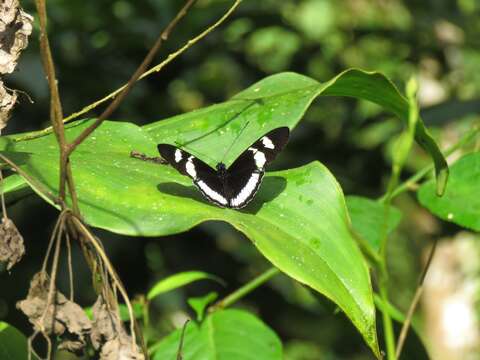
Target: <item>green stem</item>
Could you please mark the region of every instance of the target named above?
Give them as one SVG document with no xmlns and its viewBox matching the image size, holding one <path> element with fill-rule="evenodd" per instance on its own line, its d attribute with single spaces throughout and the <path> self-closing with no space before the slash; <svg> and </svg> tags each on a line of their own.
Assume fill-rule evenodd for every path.
<svg viewBox="0 0 480 360">
<path fill-rule="evenodd" d="M 393 323 L 388 311 L 382 311 L 382 318 L 384 334 L 385 346 L 386 346 L 387 358 L 389 360 L 396 360 L 395 349 L 395 340 L 393 328 Z M 379 288 L 380 296 L 385 307 L 389 304 L 387 287 L 386 286 L 386 279 L 382 277 L 380 281 Z"/>
<path fill-rule="evenodd" d="M 269 280 L 280 272 L 277 268 L 273 267 L 271 268 L 255 278 L 238 289 L 223 299 L 219 301 L 209 308 L 209 312 L 211 312 L 228 307 L 239 300 L 243 297 L 251 292 L 255 289 Z"/>
<path fill-rule="evenodd" d="M 392 199 L 411 188 L 414 185 L 431 171 L 434 169 L 433 165 L 428 165 L 419 171 L 395 188 L 391 194 Z M 476 126 L 469 131 L 454 145 L 449 148 L 443 153 L 445 157 L 450 155 L 476 138 L 476 137 L 480 131 L 480 126 Z M 382 202 L 386 201 L 387 194 L 378 200 Z"/>
<path fill-rule="evenodd" d="M 409 154 L 414 140 L 416 126 L 419 116 L 419 111 L 416 99 L 416 94 L 418 86 L 417 81 L 413 77 L 407 82 L 406 91 L 409 105 L 408 122 L 408 126 L 405 132 L 401 134 L 396 144 L 396 151 L 393 155 L 392 174 L 389 181 L 386 193 L 384 197 L 384 220 L 380 248 L 380 256 L 382 260 L 382 266 L 381 271 L 378 275 L 379 279 L 379 289 L 380 295 L 384 304 L 389 304 L 388 293 L 388 275 L 386 250 L 388 241 L 388 227 L 390 212 L 390 207 L 394 191 L 397 187 L 399 182 L 401 172 Z M 396 360 L 395 347 L 395 338 L 392 320 L 387 310 L 382 313 L 384 337 L 387 355 L 388 360 Z"/>
</svg>

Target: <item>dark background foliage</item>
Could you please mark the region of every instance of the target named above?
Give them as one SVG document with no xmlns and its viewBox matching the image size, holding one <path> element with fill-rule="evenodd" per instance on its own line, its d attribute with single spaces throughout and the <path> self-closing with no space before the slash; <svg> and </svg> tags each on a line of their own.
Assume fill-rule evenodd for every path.
<svg viewBox="0 0 480 360">
<path fill-rule="evenodd" d="M 480 5 L 476 0 L 441 0 L 420 2 L 407 0 L 302 0 L 245 0 L 227 23 L 162 71 L 140 82 L 112 118 L 141 125 L 228 99 L 237 92 L 268 75 L 283 71 L 294 71 L 325 82 L 348 66 L 383 72 L 401 88 L 412 73 L 417 75 L 421 86 L 419 97 L 424 119 L 442 145 L 450 144 L 470 125 L 479 109 Z M 163 28 L 183 3 L 171 0 L 104 1 L 52 0 L 48 2 L 50 39 L 56 63 L 64 110 L 67 115 L 98 99 L 125 83 Z M 160 238 L 133 238 L 98 232 L 131 295 L 145 293 L 154 281 L 180 271 L 195 269 L 218 275 L 227 281 L 226 289 L 205 281 L 165 295 L 153 304 L 153 320 L 159 335 L 168 332 L 188 310 L 186 297 L 203 295 L 214 289 L 224 296 L 266 268 L 268 264 L 245 238 L 225 224 L 208 222 L 184 234 Z M 334 97 L 317 100 L 293 133 L 291 143 L 274 167 L 287 169 L 319 159 L 334 173 L 346 194 L 359 194 L 374 198 L 382 195 L 390 170 L 391 138 L 401 130 L 401 122 L 369 103 Z M 314 295 L 285 277 L 280 276 L 248 296 L 239 305 L 259 314 L 282 338 L 288 359 L 364 359 L 372 357 L 352 324 L 327 301 Z M 10 322 L 26 332 L 30 331 L 27 321 L 15 308 L 15 302 L 25 296 L 30 277 L 39 269 L 57 211 L 34 195 L 10 207 L 10 214 L 26 239 L 27 255 L 11 274 L 0 272 L 0 319 Z M 450 236 L 459 230 L 454 226 L 439 222 L 418 206 L 413 195 L 403 195 L 396 204 L 406 212 L 400 229 L 390 243 L 390 263 L 393 288 L 391 298 L 399 308 L 406 309 L 412 296 L 421 266 L 421 254 L 433 236 Z M 25 91 L 35 102 L 22 95 L 8 126 L 7 134 L 35 130 L 48 126 L 48 88 L 41 66 L 36 31 L 15 73 L 7 78 L 8 86 Z M 159 62 L 222 15 L 231 2 L 220 0 L 199 0 L 194 8 L 175 30 L 157 58 Z M 82 257 L 78 249 L 75 253 L 75 294 L 80 304 L 87 306 L 96 298 Z M 416 147 L 407 165 L 404 177 L 428 163 L 428 157 Z M 405 358 L 421 358 L 422 349 L 416 338 L 410 337 Z M 24 1 L 22 6 L 35 15 L 32 1 Z"/>
</svg>

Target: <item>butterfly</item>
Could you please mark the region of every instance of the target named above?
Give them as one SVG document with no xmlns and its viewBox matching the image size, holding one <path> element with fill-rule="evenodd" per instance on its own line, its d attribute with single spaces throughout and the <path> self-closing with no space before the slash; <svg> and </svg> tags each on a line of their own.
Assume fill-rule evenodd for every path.
<svg viewBox="0 0 480 360">
<path fill-rule="evenodd" d="M 189 176 L 197 187 L 207 200 L 223 208 L 242 209 L 252 200 L 259 188 L 265 172 L 265 166 L 274 160 L 280 151 L 285 147 L 289 137 L 289 127 L 279 127 L 268 132 L 255 142 L 236 159 L 227 170 L 224 162 L 219 162 L 214 169 L 201 160 L 180 148 L 167 144 L 158 144 L 158 150 L 163 159 L 183 175 Z"/>
</svg>

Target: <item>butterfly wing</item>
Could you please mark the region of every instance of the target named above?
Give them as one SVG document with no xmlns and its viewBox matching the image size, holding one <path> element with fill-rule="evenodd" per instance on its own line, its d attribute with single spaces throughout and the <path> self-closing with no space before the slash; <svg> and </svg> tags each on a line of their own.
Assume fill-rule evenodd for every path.
<svg viewBox="0 0 480 360">
<path fill-rule="evenodd" d="M 160 154 L 166 161 L 180 173 L 183 175 L 189 176 L 197 187 L 208 200 L 222 207 L 228 206 L 228 201 L 224 193 L 224 186 L 215 170 L 199 159 L 187 152 L 174 146 L 167 144 L 159 144 L 157 147 Z"/>
<path fill-rule="evenodd" d="M 277 155 L 285 146 L 288 141 L 289 135 L 289 131 L 288 127 L 281 127 L 273 130 L 263 136 L 254 143 L 237 158 L 227 171 L 227 197 L 229 201 L 229 207 L 234 208 L 241 208 L 245 206 L 252 200 L 260 185 L 265 171 L 265 166 L 274 160 Z"/>
</svg>

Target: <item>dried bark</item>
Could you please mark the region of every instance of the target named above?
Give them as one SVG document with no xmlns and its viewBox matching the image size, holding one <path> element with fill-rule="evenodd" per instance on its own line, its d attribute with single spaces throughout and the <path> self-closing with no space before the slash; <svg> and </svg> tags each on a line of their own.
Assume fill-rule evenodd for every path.
<svg viewBox="0 0 480 360">
<path fill-rule="evenodd" d="M 93 307 L 93 312 L 94 320 L 92 326 L 91 339 L 94 349 L 100 352 L 100 360 L 115 360 L 119 359 L 126 360 L 144 360 L 144 356 L 138 348 L 132 344 L 132 339 L 127 333 L 124 328 L 118 312 L 110 310 L 100 295 Z"/>
<path fill-rule="evenodd" d="M 6 267 L 9 271 L 16 263 L 20 261 L 23 256 L 25 252 L 24 242 L 23 238 L 14 224 L 9 218 L 3 217 L 2 221 L 0 225 L 0 262 L 6 262 Z"/>
<path fill-rule="evenodd" d="M 27 48 L 28 42 L 28 36 L 31 34 L 32 30 L 33 17 L 25 12 L 23 10 L 20 6 L 18 0 L 4 0 L 0 2 L 0 74 L 12 73 L 16 67 L 18 59 L 23 49 Z"/>
<path fill-rule="evenodd" d="M 52 335 L 59 336 L 61 340 L 59 348 L 78 353 L 84 349 L 87 343 L 88 336 L 91 330 L 91 323 L 84 311 L 79 305 L 69 300 L 56 289 L 53 303 L 48 303 L 49 283 L 49 277 L 45 272 L 40 272 L 33 276 L 27 298 L 17 303 L 17 308 L 24 312 L 36 331 L 41 332 L 49 336 Z"/>
</svg>

